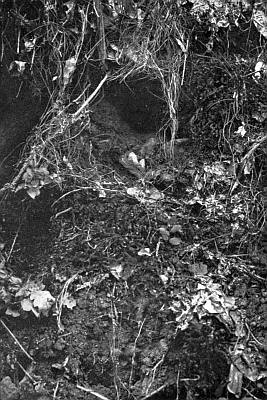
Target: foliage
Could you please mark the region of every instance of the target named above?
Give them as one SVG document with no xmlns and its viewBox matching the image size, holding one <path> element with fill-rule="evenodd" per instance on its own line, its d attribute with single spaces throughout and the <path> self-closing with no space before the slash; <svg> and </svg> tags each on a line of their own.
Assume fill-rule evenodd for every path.
<svg viewBox="0 0 267 400">
<path fill-rule="evenodd" d="M 4 266 L 4 260 L 2 261 L 0 272 L 0 310 L 5 312 L 5 314 L 16 318 L 17 317 L 22 316 L 26 317 L 28 313 L 33 313 L 35 317 L 48 316 L 50 311 L 53 309 L 56 302 L 56 299 L 51 295 L 50 291 L 45 290 L 45 285 L 39 281 L 38 282 L 30 280 L 24 282 L 19 278 L 9 273 Z M 76 306 L 76 302 L 69 293 L 65 293 L 64 298 L 61 299 L 62 306 L 71 309 Z"/>
<path fill-rule="evenodd" d="M 263 279 L 259 266 L 251 260 L 257 253 L 262 228 L 266 222 L 260 185 L 263 181 L 266 134 L 264 127 L 266 123 L 266 62 L 264 53 L 265 19 L 261 25 L 264 2 L 232 1 L 213 0 L 147 1 L 72 1 L 52 2 L 1 2 L 1 8 L 8 24 L 2 26 L 3 54 L 7 53 L 7 45 L 18 51 L 9 65 L 9 72 L 14 78 L 32 85 L 33 91 L 49 94 L 50 102 L 48 109 L 28 142 L 15 179 L 5 187 L 17 191 L 24 189 L 33 200 L 39 195 L 42 188 L 57 184 L 64 192 L 54 203 L 55 210 L 54 223 L 60 234 L 53 255 L 71 274 L 54 275 L 60 283 L 60 294 L 55 298 L 39 279 L 23 281 L 6 270 L 4 256 L 0 271 L 0 308 L 7 315 L 18 317 L 32 313 L 37 317 L 54 312 L 60 333 L 66 328 L 61 319 L 63 306 L 75 311 L 76 301 L 69 293 L 69 285 L 76 284 L 76 292 L 86 288 L 91 307 L 96 306 L 96 313 L 87 326 L 108 334 L 108 355 L 101 354 L 101 362 L 94 360 L 93 368 L 113 365 L 115 376 L 113 382 L 119 399 L 119 387 L 139 398 L 148 398 L 167 386 L 160 386 L 161 379 L 166 377 L 166 360 L 178 332 L 185 338 L 194 325 L 203 328 L 212 326 L 210 335 L 228 333 L 227 341 L 221 340 L 220 350 L 228 357 L 230 368 L 227 390 L 238 397 L 250 386 L 243 385 L 243 379 L 256 384 L 266 377 L 259 361 L 261 342 L 254 338 L 248 321 L 247 294 L 249 286 L 256 281 L 262 291 Z M 131 76 L 159 81 L 166 110 L 160 131 L 147 141 L 132 148 L 125 137 L 125 149 L 118 155 L 113 149 L 112 141 L 106 158 L 93 134 L 89 108 L 107 83 L 127 81 Z M 257 29 L 251 42 L 248 32 L 241 37 L 248 46 L 235 52 L 233 43 L 228 38 L 235 29 L 239 32 L 253 22 Z M 67 379 L 77 382 L 80 359 L 72 376 L 66 356 L 63 362 L 53 364 L 55 368 L 66 373 Z M 180 377 L 175 356 L 175 389 L 179 382 L 186 382 L 187 397 L 191 398 L 190 377 Z M 124 327 L 130 320 L 137 332 L 131 343 L 123 338 Z M 129 377 L 122 379 L 119 375 L 119 365 L 130 365 Z M 100 71 L 94 81 L 89 72 L 94 63 Z M 156 335 L 162 339 L 152 348 Z M 157 331 L 156 324 L 164 325 L 161 331 Z M 83 375 L 91 361 L 86 360 Z M 135 311 L 125 312 L 134 304 Z M 102 316 L 108 316 L 108 321 L 102 321 Z M 90 294 L 93 286 L 100 287 Z M 190 111 L 183 110 L 190 103 Z M 143 354 L 145 341 L 149 343 Z"/>
<path fill-rule="evenodd" d="M 28 165 L 25 171 L 22 176 L 24 183 L 17 186 L 16 191 L 23 189 L 25 189 L 30 197 L 34 199 L 39 195 L 41 190 L 43 186 L 50 184 L 54 182 L 58 184 L 60 183 L 60 179 L 58 177 L 55 173 L 50 174 L 46 166 L 41 166 L 36 168 L 33 163 Z"/>
</svg>

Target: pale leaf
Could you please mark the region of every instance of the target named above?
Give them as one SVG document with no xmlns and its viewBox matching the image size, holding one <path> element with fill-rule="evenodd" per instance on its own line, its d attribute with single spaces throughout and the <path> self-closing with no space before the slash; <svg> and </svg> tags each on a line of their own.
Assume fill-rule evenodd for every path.
<svg viewBox="0 0 267 400">
<path fill-rule="evenodd" d="M 77 60 L 73 57 L 67 60 L 66 60 L 64 69 L 63 74 L 63 84 L 66 85 L 69 83 L 70 79 L 74 72 L 76 67 L 76 62 Z"/>
<path fill-rule="evenodd" d="M 138 160 L 137 156 L 134 152 L 130 152 L 128 155 L 128 160 L 133 163 L 133 164 L 138 165 Z"/>
<path fill-rule="evenodd" d="M 33 309 L 33 305 L 32 301 L 28 298 L 26 298 L 21 301 L 21 306 L 23 310 L 28 312 L 32 310 Z"/>
<path fill-rule="evenodd" d="M 240 397 L 241 391 L 242 390 L 243 374 L 236 368 L 234 364 L 231 364 L 229 376 L 229 382 L 227 386 L 228 391 L 233 394 L 237 397 Z"/>
<path fill-rule="evenodd" d="M 123 269 L 123 268 L 122 264 L 115 264 L 111 266 L 110 271 L 113 276 L 118 280 L 122 277 Z"/>
<path fill-rule="evenodd" d="M 138 252 L 138 255 L 141 256 L 148 256 L 150 257 L 152 255 L 150 249 L 148 248 L 142 248 L 144 249 L 140 249 Z"/>
<path fill-rule="evenodd" d="M 32 311 L 34 315 L 38 318 L 40 315 L 40 313 L 33 307 L 33 303 L 32 302 L 29 298 L 26 298 L 21 301 L 21 307 L 24 311 L 28 312 Z"/>
<path fill-rule="evenodd" d="M 40 191 L 39 187 L 30 187 L 27 191 L 28 195 L 33 199 L 37 198 L 36 197 L 40 195 Z"/>
<path fill-rule="evenodd" d="M 6 315 L 9 315 L 15 318 L 19 317 L 20 315 L 20 314 L 17 310 L 13 309 L 12 309 L 8 307 L 6 311 L 5 312 Z"/>
<path fill-rule="evenodd" d="M 63 302 L 62 302 L 64 306 L 65 306 L 69 309 L 73 309 L 77 304 L 76 300 L 72 297 L 72 296 L 68 295 L 67 296 L 63 298 Z"/>
<path fill-rule="evenodd" d="M 40 312 L 45 314 L 46 315 L 56 300 L 54 298 L 49 291 L 45 291 L 39 290 L 38 291 L 31 293 L 30 298 L 33 302 L 33 306 L 37 308 L 39 311 Z"/>
</svg>

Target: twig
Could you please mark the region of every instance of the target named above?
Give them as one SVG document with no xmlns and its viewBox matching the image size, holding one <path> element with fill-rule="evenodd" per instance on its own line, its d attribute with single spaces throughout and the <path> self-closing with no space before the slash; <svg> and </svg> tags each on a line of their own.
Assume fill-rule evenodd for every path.
<svg viewBox="0 0 267 400">
<path fill-rule="evenodd" d="M 60 332 L 64 331 L 64 327 L 62 323 L 61 324 L 61 319 L 62 311 L 64 303 L 64 298 L 65 300 L 68 290 L 68 289 L 71 283 L 77 278 L 78 274 L 79 273 L 77 273 L 72 276 L 72 277 L 68 279 L 64 285 L 62 290 L 58 297 L 56 304 L 57 322 L 59 332 Z"/>
<path fill-rule="evenodd" d="M 189 38 L 188 37 L 187 41 L 185 53 L 184 58 L 183 68 L 181 82 L 181 86 L 183 86 L 185 74 L 186 66 L 186 64 L 188 56 Z"/>
<path fill-rule="evenodd" d="M 109 76 L 107 73 L 102 80 L 98 85 L 97 87 L 88 98 L 77 111 L 73 114 L 72 115 L 73 121 L 75 121 L 81 113 L 88 105 L 91 101 L 96 95 L 99 91 L 108 78 Z"/>
<path fill-rule="evenodd" d="M 100 60 L 101 60 L 103 65 L 105 66 L 105 61 L 107 57 L 106 50 L 105 28 L 103 12 L 102 5 L 100 1 L 101 0 L 94 0 L 93 4 L 97 19 L 99 42 L 99 47 L 98 51 Z"/>
<path fill-rule="evenodd" d="M 59 386 L 59 381 L 57 381 L 56 386 L 53 393 L 53 400 L 55 400 L 56 399 Z"/>
<path fill-rule="evenodd" d="M 157 389 L 153 391 L 144 397 L 139 400 L 145 400 L 149 399 L 155 395 L 159 393 L 167 387 L 169 386 L 169 383 L 165 383 L 165 384 L 161 386 Z"/>
<path fill-rule="evenodd" d="M 91 83 L 89 83 L 89 84 L 85 86 L 84 91 L 83 89 L 82 93 L 80 93 L 78 97 L 71 102 L 78 104 L 80 99 L 82 98 L 88 89 L 91 85 Z"/>
<path fill-rule="evenodd" d="M 0 321 L 3 326 L 6 330 L 11 336 L 15 342 L 20 348 L 28 358 L 32 361 L 34 361 L 33 357 L 29 355 L 29 354 L 20 343 L 18 340 L 7 326 L 1 318 Z"/>
<path fill-rule="evenodd" d="M 238 175 L 233 183 L 230 191 L 230 195 L 231 195 L 233 191 L 237 188 L 239 184 L 240 178 L 246 165 L 246 163 L 249 158 L 257 148 L 261 146 L 267 139 L 267 135 L 265 135 L 256 143 L 251 147 L 251 148 L 245 155 L 242 159 L 240 163 L 240 170 L 238 174 Z"/>
<path fill-rule="evenodd" d="M 149 374 L 151 374 L 152 371 L 152 376 L 146 390 L 146 392 L 147 394 L 150 389 L 155 379 L 156 372 L 157 370 L 164 361 L 165 357 L 166 354 L 163 354 L 162 358 L 159 360 L 150 372 Z"/>
<path fill-rule="evenodd" d="M 59 201 L 63 199 L 69 195 L 73 193 L 75 193 L 82 190 L 91 189 L 90 187 L 79 187 L 79 188 L 72 190 L 66 193 L 65 193 L 56 200 L 55 200 L 51 206 L 52 207 L 54 207 Z"/>
<path fill-rule="evenodd" d="M 78 384 L 77 385 L 76 387 L 81 390 L 91 394 L 102 400 L 111 400 L 105 396 L 102 395 L 96 392 L 89 388 L 84 387 Z"/>
<path fill-rule="evenodd" d="M 248 394 L 250 395 L 248 396 L 250 396 L 255 400 L 260 400 L 260 398 L 253 395 L 250 391 L 243 387 L 242 389 Z"/>
<path fill-rule="evenodd" d="M 176 400 L 179 400 L 179 390 L 180 374 L 180 368 L 179 368 L 177 373 L 176 384 L 176 392 L 177 390 L 176 396 Z"/>
<path fill-rule="evenodd" d="M 267 349 L 267 345 L 263 343 L 262 343 L 255 337 L 250 328 L 248 324 L 246 322 L 245 325 L 249 333 L 249 335 L 251 335 L 253 339 L 260 348 L 265 350 Z"/>
<path fill-rule="evenodd" d="M 262 142 L 263 144 L 266 139 L 267 141 L 267 135 L 263 136 L 258 142 L 256 142 L 246 154 L 241 161 L 242 168 L 243 167 L 244 167 L 245 162 L 257 148 L 261 146 Z"/>
<path fill-rule="evenodd" d="M 72 210 L 72 207 L 70 207 L 57 213 L 54 218 L 55 219 L 64 214 L 67 213 L 67 212 Z"/>
<path fill-rule="evenodd" d="M 134 366 L 135 362 L 136 350 L 137 342 L 141 334 L 142 329 L 145 322 L 146 318 L 144 318 L 139 327 L 138 333 L 135 339 L 134 344 L 134 348 L 131 363 L 131 370 L 129 380 L 129 388 L 131 388 L 132 378 L 133 378 Z"/>
<path fill-rule="evenodd" d="M 8 255 L 6 259 L 7 263 L 8 262 L 11 256 L 16 242 L 21 228 L 22 222 L 21 222 L 18 228 L 15 236 L 13 241 Z"/>
<path fill-rule="evenodd" d="M 116 392 L 116 396 L 117 400 L 121 399 L 120 398 L 120 393 L 119 388 L 117 383 L 118 377 L 118 363 L 117 358 L 115 355 L 115 350 L 118 346 L 116 344 L 116 337 L 117 339 L 116 331 L 118 323 L 118 315 L 115 304 L 114 304 L 113 300 L 116 287 L 116 282 L 113 287 L 113 290 L 111 300 L 111 307 L 112 331 L 112 342 L 110 350 L 111 350 L 111 357 L 114 367 L 114 378 L 113 376 L 114 385 Z"/>
<path fill-rule="evenodd" d="M 39 384 L 38 383 L 30 374 L 29 371 L 24 368 L 19 361 L 16 361 L 19 366 L 22 370 L 24 372 L 25 376 L 20 382 L 20 386 L 28 377 L 30 381 L 35 385 Z M 32 366 L 28 367 L 28 369 L 33 369 L 30 367 Z"/>
</svg>

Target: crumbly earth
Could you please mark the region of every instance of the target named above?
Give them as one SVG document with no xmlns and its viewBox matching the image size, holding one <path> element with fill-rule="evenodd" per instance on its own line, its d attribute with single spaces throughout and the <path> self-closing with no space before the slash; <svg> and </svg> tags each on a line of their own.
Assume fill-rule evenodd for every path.
<svg viewBox="0 0 267 400">
<path fill-rule="evenodd" d="M 152 150 L 156 152 L 149 160 L 152 170 L 156 164 L 164 167 L 164 177 L 147 184 L 120 163 L 120 156 L 129 151 L 138 152 L 151 137 L 157 123 L 150 118 L 145 126 L 146 113 L 130 124 L 126 119 L 113 95 L 97 103 L 92 111 L 90 131 L 83 133 L 83 142 L 92 143 L 95 158 L 106 181 L 112 182 L 113 190 L 101 191 L 88 186 L 62 194 L 57 188 L 45 189 L 36 200 L 29 199 L 25 193 L 10 194 L 1 199 L 1 228 L 2 255 L 10 275 L 42 284 L 58 301 L 49 314 L 38 318 L 26 311 L 16 318 L 5 314 L 6 308 L 1 304 L 2 320 L 14 337 L 0 324 L 0 400 L 53 398 L 60 399 L 178 399 L 194 400 L 236 398 L 226 390 L 232 357 L 239 357 L 234 351 L 242 337 L 236 333 L 236 329 L 245 330 L 247 350 L 245 362 L 247 370 L 243 375 L 242 399 L 263 399 L 266 393 L 264 329 L 266 325 L 266 306 L 267 294 L 265 286 L 266 246 L 263 235 L 256 248 L 251 236 L 246 237 L 251 244 L 238 242 L 242 236 L 229 231 L 230 217 L 220 214 L 220 219 L 192 195 L 196 179 L 192 172 L 209 162 L 215 162 L 218 154 L 215 148 L 212 155 L 206 143 L 196 142 L 193 131 L 189 136 L 190 100 L 185 107 L 182 130 L 187 140 L 175 146 L 175 160 L 171 178 L 160 143 Z M 210 296 L 209 285 L 215 290 L 226 314 L 232 316 L 230 323 L 221 309 L 216 311 L 210 306 L 202 307 L 203 296 Z M 154 201 L 143 201 L 127 192 L 128 187 L 143 190 L 155 190 L 165 195 Z M 220 194 L 224 194 L 226 181 L 212 183 Z M 66 307 L 60 308 L 60 296 L 64 293 L 70 296 Z M 149 102 L 148 97 L 143 100 L 152 114 L 159 105 Z M 229 310 L 227 301 L 235 298 L 235 308 Z M 257 371 L 257 379 L 248 379 L 248 368 L 254 377 Z M 27 355 L 15 343 L 14 336 L 26 351 Z M 138 113 L 137 101 L 133 109 Z M 11 382 L 2 381 L 10 376 Z M 86 169 L 86 153 L 83 159 Z"/>
</svg>

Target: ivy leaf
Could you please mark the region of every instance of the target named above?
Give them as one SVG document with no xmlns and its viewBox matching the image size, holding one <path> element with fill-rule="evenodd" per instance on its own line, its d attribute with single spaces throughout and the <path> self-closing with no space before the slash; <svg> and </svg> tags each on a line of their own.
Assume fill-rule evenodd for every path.
<svg viewBox="0 0 267 400">
<path fill-rule="evenodd" d="M 30 187 L 27 191 L 28 195 L 33 199 L 37 198 L 36 197 L 40 195 L 40 191 L 39 187 Z"/>
<path fill-rule="evenodd" d="M 45 291 L 39 290 L 35 292 L 33 292 L 30 296 L 30 300 L 34 301 L 33 302 L 33 306 L 38 309 L 39 312 L 45 314 L 43 315 L 48 315 L 48 312 L 51 308 L 55 301 L 55 299 L 51 294 L 49 291 Z"/>
<path fill-rule="evenodd" d="M 20 313 L 16 310 L 9 307 L 8 307 L 5 312 L 6 315 L 9 315 L 15 318 L 19 317 L 20 315 Z"/>
<path fill-rule="evenodd" d="M 26 298 L 21 301 L 21 307 L 24 311 L 28 312 L 32 311 L 37 318 L 38 316 L 39 318 L 40 314 L 33 306 L 33 304 L 32 301 L 28 298 Z"/>
<path fill-rule="evenodd" d="M 76 300 L 70 295 L 68 295 L 64 297 L 63 301 L 63 305 L 67 307 L 69 309 L 73 309 L 77 304 Z"/>
</svg>

